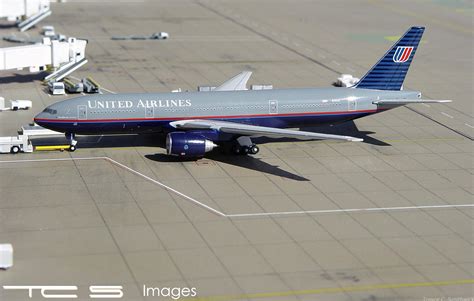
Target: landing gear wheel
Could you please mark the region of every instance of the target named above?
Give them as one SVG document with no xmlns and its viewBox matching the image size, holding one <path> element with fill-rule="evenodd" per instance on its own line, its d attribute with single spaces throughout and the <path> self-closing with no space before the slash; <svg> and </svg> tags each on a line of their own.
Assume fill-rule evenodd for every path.
<svg viewBox="0 0 474 301">
<path fill-rule="evenodd" d="M 70 144 L 69 149 L 70 152 L 74 152 L 76 150 L 76 146 L 75 145 L 71 145 Z"/>
<path fill-rule="evenodd" d="M 253 155 L 257 154 L 259 151 L 259 147 L 256 145 L 252 145 L 249 149 L 249 153 Z"/>
<path fill-rule="evenodd" d="M 20 152 L 20 148 L 17 146 L 12 146 L 11 149 L 11 153 L 16 154 Z"/>
<path fill-rule="evenodd" d="M 242 148 L 238 145 L 234 145 L 232 148 L 232 152 L 234 155 L 238 155 L 242 154 Z"/>
</svg>

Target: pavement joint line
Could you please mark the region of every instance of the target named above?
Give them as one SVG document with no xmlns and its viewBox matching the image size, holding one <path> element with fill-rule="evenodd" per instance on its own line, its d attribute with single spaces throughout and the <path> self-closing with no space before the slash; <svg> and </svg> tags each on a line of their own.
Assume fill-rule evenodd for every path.
<svg viewBox="0 0 474 301">
<path fill-rule="evenodd" d="M 474 139 L 473 137 L 463 132 L 445 124 L 422 112 L 418 110 L 408 106 L 403 107 L 414 112 L 432 121 L 437 124 L 454 132 L 461 136 L 473 141 Z"/>
<path fill-rule="evenodd" d="M 374 5 L 377 5 L 381 7 L 392 11 L 402 15 L 410 17 L 419 19 L 426 23 L 431 24 L 437 24 L 437 25 L 448 29 L 466 34 L 472 36 L 473 33 L 472 28 L 462 27 L 464 26 L 453 24 L 455 23 L 442 22 L 431 16 L 426 16 L 414 11 L 405 9 L 398 8 L 390 4 L 386 3 L 376 0 L 369 0 L 368 2 Z"/>
<path fill-rule="evenodd" d="M 317 289 L 297 290 L 276 292 L 258 293 L 253 293 L 237 295 L 229 295 L 189 298 L 184 300 L 209 301 L 222 301 L 231 300 L 250 299 L 273 298 L 277 297 L 298 296 L 307 295 L 326 294 L 337 293 L 352 292 L 369 291 L 385 289 L 410 288 L 425 287 L 432 287 L 447 286 L 471 284 L 474 284 L 474 279 L 462 279 L 442 281 L 422 282 L 400 283 L 394 283 L 353 286 L 321 288 Z"/>
<path fill-rule="evenodd" d="M 225 214 L 207 205 L 198 201 L 191 197 L 184 194 L 175 189 L 145 175 L 131 168 L 108 157 L 83 157 L 79 158 L 72 158 L 40 159 L 18 160 L 0 161 L 0 163 L 16 163 L 41 162 L 64 161 L 70 161 L 93 160 L 105 160 L 130 172 L 154 183 L 186 199 L 191 202 L 212 212 L 220 216 L 226 217 Z"/>
<path fill-rule="evenodd" d="M 299 215 L 306 214 L 319 214 L 340 213 L 363 212 L 396 211 L 410 210 L 433 209 L 461 208 L 466 207 L 474 207 L 474 204 L 457 204 L 435 205 L 412 206 L 392 207 L 355 208 L 343 209 L 311 210 L 271 212 L 247 213 L 228 214 L 224 213 L 205 204 L 167 185 L 141 173 L 123 164 L 108 157 L 103 156 L 101 157 L 90 157 L 68 158 L 31 159 L 23 160 L 0 160 L 0 164 L 15 163 L 49 162 L 60 161 L 70 161 L 103 160 L 107 161 L 155 184 L 182 197 L 187 200 L 219 216 L 229 218 L 252 217 L 277 216 Z"/>
<path fill-rule="evenodd" d="M 449 118 L 455 118 L 453 116 L 448 114 L 444 112 L 441 112 L 441 114 Z"/>
<path fill-rule="evenodd" d="M 240 21 L 233 18 L 219 11 L 216 7 L 212 7 L 203 3 L 198 1 L 197 4 L 234 23 L 274 43 L 322 67 L 337 74 L 341 74 L 341 72 L 324 63 L 313 58 L 303 53 L 296 49 L 294 49 L 282 42 L 273 38 L 269 35 L 267 35 L 257 30 L 246 24 L 241 23 Z M 441 122 L 426 114 L 414 109 L 410 107 L 405 107 L 412 111 L 454 132 L 472 141 L 474 138 L 471 136 L 462 132 L 461 130 L 458 130 Z M 375 0 L 368 0 L 372 3 L 382 5 Z M 282 40 L 288 41 L 287 36 L 282 36 Z M 318 55 L 323 59 L 327 57 L 319 53 Z M 412 13 L 411 12 L 412 16 L 418 16 Z M 472 31 L 468 33 L 472 33 Z"/>
</svg>

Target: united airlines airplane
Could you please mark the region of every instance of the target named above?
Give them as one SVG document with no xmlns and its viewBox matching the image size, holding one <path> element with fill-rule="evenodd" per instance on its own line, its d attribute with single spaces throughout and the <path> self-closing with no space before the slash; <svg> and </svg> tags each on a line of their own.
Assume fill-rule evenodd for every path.
<svg viewBox="0 0 474 301">
<path fill-rule="evenodd" d="M 162 132 L 166 134 L 166 154 L 185 157 L 201 157 L 218 145 L 232 144 L 232 151 L 237 154 L 257 154 L 260 148 L 251 141 L 253 137 L 295 138 L 304 140 L 319 139 L 331 139 L 347 141 L 362 141 L 362 139 L 348 136 L 309 132 L 287 129 L 345 122 L 412 103 L 450 102 L 447 100 L 422 100 L 420 92 L 403 90 L 402 85 L 424 31 L 424 27 L 411 27 L 356 85 L 349 88 L 315 88 L 293 89 L 247 90 L 242 89 L 242 82 L 246 83 L 249 75 L 245 73 L 208 92 L 149 93 L 145 94 L 117 94 L 86 96 L 65 100 L 49 106 L 34 119 L 37 124 L 49 129 L 65 133 L 70 142 L 70 150 L 74 152 L 77 143 L 74 138 L 76 134 L 87 135 L 145 133 Z"/>
</svg>

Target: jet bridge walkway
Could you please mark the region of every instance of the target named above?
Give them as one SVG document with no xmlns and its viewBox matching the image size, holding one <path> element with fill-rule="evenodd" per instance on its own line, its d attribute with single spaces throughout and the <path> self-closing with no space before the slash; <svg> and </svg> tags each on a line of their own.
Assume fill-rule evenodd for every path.
<svg viewBox="0 0 474 301">
<path fill-rule="evenodd" d="M 50 81 L 60 81 L 87 63 L 89 61 L 85 58 L 82 58 L 82 59 L 76 62 L 72 61 L 62 66 L 57 70 L 49 75 L 45 77 L 45 80 Z"/>
<path fill-rule="evenodd" d="M 19 28 L 21 32 L 23 32 L 29 29 L 34 26 L 41 21 L 51 15 L 51 10 L 47 9 L 41 11 L 21 22 L 17 25 Z"/>
<path fill-rule="evenodd" d="M 88 62 L 85 56 L 85 52 L 87 41 L 70 37 L 65 41 L 52 40 L 48 38 L 44 38 L 42 42 L 38 44 L 18 46 L 14 47 L 0 48 L 0 70 L 7 70 L 29 68 L 29 72 L 37 72 L 49 69 L 54 71 L 44 79 L 57 81 L 64 78 Z"/>
</svg>

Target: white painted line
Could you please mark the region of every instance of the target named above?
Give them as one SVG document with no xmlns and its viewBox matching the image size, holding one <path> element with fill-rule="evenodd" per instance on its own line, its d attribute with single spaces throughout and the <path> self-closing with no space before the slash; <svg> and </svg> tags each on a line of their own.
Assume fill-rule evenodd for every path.
<svg viewBox="0 0 474 301">
<path fill-rule="evenodd" d="M 473 126 L 469 124 L 465 123 L 465 125 L 471 128 L 474 128 L 474 126 Z"/>
<path fill-rule="evenodd" d="M 269 216 L 287 215 L 306 214 L 319 214 L 336 213 L 359 212 L 367 212 L 390 211 L 414 210 L 429 209 L 456 208 L 465 207 L 474 207 L 474 204 L 457 204 L 455 205 L 437 205 L 415 206 L 393 207 L 384 207 L 364 208 L 342 209 L 321 210 L 305 211 L 272 212 L 254 213 L 232 214 L 226 214 L 225 217 L 246 217 Z"/>
<path fill-rule="evenodd" d="M 47 162 L 62 161 L 97 160 L 104 160 L 109 162 L 136 175 L 156 184 L 173 193 L 180 196 L 189 201 L 219 216 L 229 218 L 252 217 L 277 216 L 290 215 L 313 214 L 347 213 L 368 212 L 393 211 L 413 210 L 432 209 L 446 209 L 453 208 L 474 207 L 474 204 L 427 205 L 421 206 L 388 207 L 361 208 L 343 209 L 318 210 L 300 211 L 272 212 L 251 213 L 231 214 L 226 214 L 203 203 L 198 201 L 191 197 L 174 189 L 131 168 L 108 157 L 82 157 L 78 158 L 64 158 L 42 159 L 13 160 L 5 161 L 0 161 L 0 164 L 15 163 Z"/>
<path fill-rule="evenodd" d="M 430 105 L 425 103 L 420 103 L 424 106 L 427 107 L 432 107 Z"/>
<path fill-rule="evenodd" d="M 63 161 L 96 160 L 105 160 L 126 170 L 145 179 L 150 181 L 186 199 L 191 202 L 212 212 L 220 216 L 225 217 L 225 214 L 209 206 L 198 201 L 193 198 L 182 193 L 160 182 L 151 178 L 116 161 L 108 157 L 82 157 L 80 158 L 69 158 L 47 159 L 42 159 L 22 160 L 0 161 L 0 163 L 17 163 L 40 162 Z"/>
<path fill-rule="evenodd" d="M 84 160 L 97 160 L 99 159 L 106 160 L 109 158 L 107 157 L 85 157 L 81 158 L 62 158 L 42 159 L 37 159 L 17 160 L 0 160 L 0 164 L 5 163 L 23 163 L 42 162 L 61 161 L 65 161 Z"/>
<path fill-rule="evenodd" d="M 101 86 L 100 89 L 101 90 L 105 90 L 105 91 L 110 93 L 113 94 L 117 94 L 117 93 L 105 88 Z"/>
<path fill-rule="evenodd" d="M 193 198 L 186 195 L 160 182 L 151 178 L 120 163 L 112 159 L 108 158 L 107 159 L 107 160 L 114 164 L 127 170 L 130 172 L 150 181 L 182 197 L 208 210 L 216 214 L 222 216 L 226 216 L 223 213 L 209 206 L 198 201 Z"/>
<path fill-rule="evenodd" d="M 449 118 L 454 118 L 454 117 L 444 112 L 441 112 L 441 114 Z"/>
</svg>

